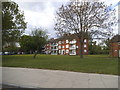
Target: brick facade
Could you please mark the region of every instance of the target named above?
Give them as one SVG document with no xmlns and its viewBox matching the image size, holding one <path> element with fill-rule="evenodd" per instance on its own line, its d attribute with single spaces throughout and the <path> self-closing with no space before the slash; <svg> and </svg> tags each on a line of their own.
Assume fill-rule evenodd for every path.
<svg viewBox="0 0 120 90">
<path fill-rule="evenodd" d="M 66 38 L 58 39 L 53 39 L 46 44 L 45 47 L 45 52 L 46 54 L 59 55 L 80 55 L 80 47 L 79 43 L 80 45 L 79 39 L 78 39 L 74 37 L 67 38 L 66 36 Z M 83 50 L 83 55 L 87 55 L 88 53 L 88 40 L 86 39 L 84 39 Z"/>
<path fill-rule="evenodd" d="M 111 42 L 111 46 L 110 55 L 113 57 L 118 57 L 119 56 L 120 58 L 120 42 L 113 42 L 112 44 Z"/>
<path fill-rule="evenodd" d="M 110 56 L 115 57 L 120 57 L 120 35 L 118 35 L 114 36 L 111 40 L 110 45 L 111 47 L 110 52 Z"/>
</svg>

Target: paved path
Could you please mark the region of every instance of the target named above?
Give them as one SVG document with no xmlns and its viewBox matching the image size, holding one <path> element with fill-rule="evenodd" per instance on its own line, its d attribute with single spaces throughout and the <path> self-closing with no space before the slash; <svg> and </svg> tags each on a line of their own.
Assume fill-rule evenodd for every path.
<svg viewBox="0 0 120 90">
<path fill-rule="evenodd" d="M 12 85 L 20 87 L 31 88 L 118 88 L 118 76 L 112 75 L 96 74 L 87 73 L 71 72 L 67 71 L 51 70 L 35 69 L 19 68 L 14 68 L 2 67 L 4 68 L 0 68 L 1 69 L 4 71 L 2 72 L 3 78 L 3 83 L 5 84 Z"/>
</svg>

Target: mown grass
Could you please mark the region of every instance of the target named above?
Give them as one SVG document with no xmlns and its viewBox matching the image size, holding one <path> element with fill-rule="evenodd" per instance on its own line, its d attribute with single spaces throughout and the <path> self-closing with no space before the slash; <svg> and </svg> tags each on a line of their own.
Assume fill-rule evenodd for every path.
<svg viewBox="0 0 120 90">
<path fill-rule="evenodd" d="M 118 59 L 116 58 L 110 58 L 106 55 L 90 55 L 84 56 L 83 60 L 82 58 L 81 60 L 79 56 L 69 56 L 53 55 L 37 55 L 36 59 L 33 59 L 33 55 L 5 55 L 4 57 L 3 55 L 2 66 L 5 67 L 16 67 L 33 68 L 45 69 L 60 70 L 72 71 L 79 72 L 95 73 L 110 74 L 118 75 Z"/>
</svg>

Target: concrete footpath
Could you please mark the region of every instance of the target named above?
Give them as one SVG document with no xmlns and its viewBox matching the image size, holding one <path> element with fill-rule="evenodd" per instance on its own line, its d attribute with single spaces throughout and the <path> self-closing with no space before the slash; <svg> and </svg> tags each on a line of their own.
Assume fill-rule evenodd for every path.
<svg viewBox="0 0 120 90">
<path fill-rule="evenodd" d="M 52 70 L 36 69 L 20 68 L 3 67 L 0 67 L 0 69 L 2 69 L 2 77 L 3 84 L 11 85 L 20 87 L 29 88 L 118 88 L 118 76 L 114 75 L 95 74 L 87 73 L 72 72 L 66 71 Z"/>
</svg>

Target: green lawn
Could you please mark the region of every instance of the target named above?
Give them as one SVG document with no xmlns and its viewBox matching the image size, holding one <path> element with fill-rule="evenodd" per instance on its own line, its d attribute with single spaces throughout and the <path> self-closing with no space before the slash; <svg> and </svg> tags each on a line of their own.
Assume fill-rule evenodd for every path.
<svg viewBox="0 0 120 90">
<path fill-rule="evenodd" d="M 98 73 L 109 74 L 113 74 L 117 75 L 118 73 L 118 59 L 116 58 L 110 58 L 106 55 L 89 55 L 84 57 L 84 59 L 80 59 L 79 56 L 64 56 L 58 55 L 60 56 L 56 55 L 37 55 L 36 59 L 33 59 L 33 55 L 7 55 L 3 56 L 3 58 L 2 63 L 3 67 L 16 67 L 33 68 L 47 69 L 60 70 L 64 70 L 68 71 L 83 72 Z"/>
</svg>

